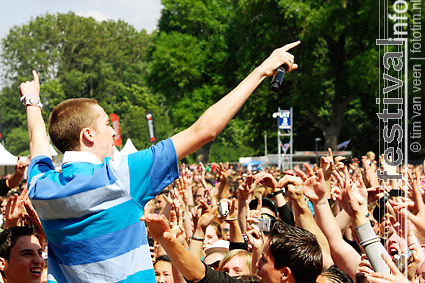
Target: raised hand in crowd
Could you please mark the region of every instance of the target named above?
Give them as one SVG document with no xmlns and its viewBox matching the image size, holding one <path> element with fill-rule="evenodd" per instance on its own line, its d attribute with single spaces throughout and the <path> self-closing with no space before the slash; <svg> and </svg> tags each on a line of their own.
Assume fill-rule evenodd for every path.
<svg viewBox="0 0 425 283">
<path fill-rule="evenodd" d="M 363 207 L 367 201 L 367 194 L 358 188 L 356 184 L 349 179 L 347 167 L 345 170 L 344 178 L 343 179 L 339 172 L 334 172 L 341 186 L 341 193 L 338 199 L 346 212 L 353 218 L 361 245 L 365 251 L 367 256 L 373 267 L 374 271 L 384 272 L 389 273 L 389 268 L 382 259 L 381 254 L 388 254 L 381 244 L 379 238 L 373 230 L 368 219 L 365 215 L 367 211 Z"/>
<path fill-rule="evenodd" d="M 251 187 L 253 184 L 253 177 L 252 175 L 248 175 L 243 182 L 238 188 L 237 196 L 238 204 L 237 203 L 238 211 L 238 220 L 240 228 L 243 234 L 245 234 L 247 230 L 248 225 L 247 224 L 247 218 L 249 217 L 248 212 L 248 202 L 249 202 L 252 195 L 253 189 L 252 191 Z"/>
<path fill-rule="evenodd" d="M 24 204 L 22 198 L 22 197 L 17 194 L 14 194 L 14 195 L 10 197 L 8 201 L 6 206 L 5 217 L 5 222 L 4 229 L 6 229 L 10 227 L 19 226 L 23 225 L 24 215 Z"/>
<path fill-rule="evenodd" d="M 313 169 L 309 163 L 304 163 L 303 165 L 306 171 L 306 172 L 303 171 L 299 168 L 295 168 L 294 170 L 297 176 L 299 177 L 304 181 L 309 177 L 314 176 L 315 174 Z"/>
<path fill-rule="evenodd" d="M 377 178 L 375 170 L 372 169 L 371 165 L 367 162 L 367 158 L 366 156 L 362 156 L 362 162 L 364 170 L 365 176 L 366 186 L 369 187 L 376 187 L 380 185 L 379 182 L 378 178 Z"/>
<path fill-rule="evenodd" d="M 37 235 L 41 244 L 45 243 L 46 239 L 46 237 L 39 217 L 29 198 L 28 194 L 28 190 L 26 187 L 22 192 L 20 196 L 21 199 L 23 203 L 25 210 L 26 213 L 24 215 L 25 220 L 25 224 L 32 227 Z"/>
<path fill-rule="evenodd" d="M 199 202 L 202 203 L 192 210 L 192 217 L 194 226 L 194 230 L 189 246 L 189 251 L 193 254 L 199 259 L 200 259 L 203 252 L 203 247 L 205 239 L 206 230 L 208 226 L 214 219 L 214 214 L 218 207 L 210 207 L 203 199 Z"/>
<path fill-rule="evenodd" d="M 300 227 L 309 231 L 316 235 L 318 242 L 322 249 L 323 265 L 324 270 L 334 264 L 333 263 L 330 253 L 330 250 L 328 242 L 326 238 L 316 223 L 304 197 L 305 196 L 304 192 L 310 190 L 311 188 L 306 188 L 306 186 L 314 186 L 314 182 L 317 178 L 316 176 L 312 176 L 307 179 L 303 182 L 301 178 L 287 175 L 280 180 L 281 185 L 287 188 L 287 194 L 288 198 L 291 202 L 293 204 L 296 226 Z M 320 169 L 319 173 L 322 174 L 322 170 Z"/>
<path fill-rule="evenodd" d="M 218 189 L 217 201 L 228 198 L 228 187 L 229 189 L 228 182 L 229 173 L 228 175 L 229 165 L 228 161 L 225 164 L 221 163 L 216 168 L 216 170 L 220 184 L 218 188 L 219 190 Z"/>
<path fill-rule="evenodd" d="M 326 197 L 326 185 L 322 169 L 319 169 L 317 178 L 310 177 L 312 178 L 304 183 L 304 195 L 309 198 L 313 205 L 315 213 L 315 219 L 317 224 L 325 236 L 328 242 L 332 259 L 336 264 L 337 262 L 339 268 L 347 273 L 354 281 L 355 277 L 355 270 L 360 261 L 360 256 L 354 248 L 343 239 L 340 228 L 334 216 L 327 198 Z"/>
<path fill-rule="evenodd" d="M 255 263 L 261 258 L 265 241 L 265 237 L 263 233 L 258 227 L 257 225 L 253 224 L 251 224 L 249 229 L 246 233 L 248 240 L 251 245 L 252 249 L 252 262 Z M 253 275 L 254 274 L 258 271 L 257 270 L 256 264 L 252 264 L 251 270 Z"/>
<path fill-rule="evenodd" d="M 29 164 L 27 164 L 20 160 L 20 156 L 18 154 L 17 162 L 15 166 L 15 174 L 14 174 L 9 178 L 5 180 L 4 189 L 2 185 L 0 192 L 0 195 L 4 196 L 5 195 L 6 195 L 9 190 L 14 188 L 18 186 L 24 174 L 25 170 L 28 165 Z"/>
<path fill-rule="evenodd" d="M 181 209 L 177 212 L 173 209 L 170 213 L 170 222 L 169 220 L 171 232 L 174 238 L 175 237 L 179 242 L 179 243 L 186 247 L 188 247 L 186 239 L 186 235 L 185 230 L 183 227 L 183 223 L 184 219 L 183 215 L 183 211 Z"/>
<path fill-rule="evenodd" d="M 413 201 L 414 205 L 410 212 L 407 208 L 407 202 L 397 202 L 390 200 L 390 203 L 394 209 L 402 214 L 402 216 L 406 216 L 416 227 L 420 231 L 422 235 L 425 235 L 425 206 L 423 198 L 423 192 L 421 188 L 420 181 L 420 174 L 418 170 L 415 171 L 415 180 L 411 174 L 409 175 L 410 183 L 412 184 L 412 188 L 411 197 Z"/>
<path fill-rule="evenodd" d="M 272 198 L 275 202 L 277 206 L 277 207 L 281 207 L 285 205 L 287 203 L 285 198 L 283 195 L 284 191 L 282 189 L 281 185 L 279 185 L 277 181 L 273 176 L 272 174 L 265 172 L 261 172 L 257 174 L 254 177 L 255 182 L 259 183 L 265 186 L 270 188 L 272 191 Z"/>
<path fill-rule="evenodd" d="M 179 186 L 181 191 L 183 189 L 185 194 L 184 199 L 186 206 L 192 206 L 194 205 L 193 196 L 193 183 L 194 175 L 192 171 L 188 168 L 185 168 L 185 170 L 182 170 L 181 175 L 182 175 L 184 184 Z"/>
</svg>

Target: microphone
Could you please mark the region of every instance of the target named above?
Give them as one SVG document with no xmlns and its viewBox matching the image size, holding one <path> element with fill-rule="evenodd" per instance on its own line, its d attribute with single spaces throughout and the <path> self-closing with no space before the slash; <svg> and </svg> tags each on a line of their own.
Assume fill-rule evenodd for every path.
<svg viewBox="0 0 425 283">
<path fill-rule="evenodd" d="M 277 69 L 275 74 L 272 80 L 270 88 L 272 91 L 277 92 L 279 89 L 282 83 L 282 81 L 283 79 L 287 69 L 288 69 L 288 65 L 287 64 L 283 64 Z"/>
</svg>

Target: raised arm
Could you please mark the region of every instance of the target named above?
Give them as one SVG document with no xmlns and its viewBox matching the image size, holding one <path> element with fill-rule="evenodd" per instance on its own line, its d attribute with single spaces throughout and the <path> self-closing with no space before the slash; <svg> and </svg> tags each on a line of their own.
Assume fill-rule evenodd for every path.
<svg viewBox="0 0 425 283">
<path fill-rule="evenodd" d="M 195 151 L 208 142 L 213 140 L 224 128 L 242 106 L 256 88 L 265 78 L 274 74 L 276 69 L 283 64 L 289 65 L 288 72 L 299 67 L 294 62 L 294 56 L 287 51 L 298 45 L 301 41 L 297 41 L 286 45 L 276 50 L 258 67 L 233 90 L 205 111 L 197 121 L 189 128 L 173 136 L 172 139 L 176 150 L 177 156 L 179 160 Z"/>
<path fill-rule="evenodd" d="M 40 97 L 39 95 L 40 89 L 39 78 L 36 72 L 33 70 L 33 74 L 34 80 L 29 82 L 22 83 L 19 88 L 20 96 L 25 98 L 23 100 L 26 104 L 27 120 L 28 130 L 30 145 L 30 153 L 32 159 L 40 155 L 51 156 L 50 149 L 45 126 L 44 121 L 41 114 L 41 107 L 36 104 L 27 104 L 34 99 L 40 101 Z"/>
<path fill-rule="evenodd" d="M 10 177 L 10 178 L 6 180 L 6 184 L 10 190 L 14 188 L 18 185 L 22 178 L 24 174 L 27 164 L 20 160 L 20 156 L 18 154 L 17 164 L 16 162 L 15 169 L 15 174 Z"/>
<path fill-rule="evenodd" d="M 289 200 L 293 203 L 295 217 L 298 218 L 300 225 L 298 226 L 313 233 L 317 238 L 318 242 L 321 247 L 323 255 L 323 269 L 327 269 L 333 264 L 331 256 L 328 242 L 326 238 L 316 223 L 304 197 L 303 190 L 303 186 L 309 186 L 313 187 L 315 182 L 316 176 L 311 176 L 303 183 L 301 178 L 287 175 L 282 180 L 283 187 L 287 187 L 287 193 Z"/>
<path fill-rule="evenodd" d="M 344 241 L 339 227 L 335 219 L 326 196 L 326 182 L 325 182 L 322 169 L 319 169 L 318 179 L 313 186 L 304 186 L 304 194 L 312 201 L 314 208 L 316 222 L 326 237 L 328 241 L 333 261 L 338 264 L 338 267 L 350 275 L 351 278 L 355 279 L 355 270 L 360 261 L 360 256 L 354 249 L 354 248 Z"/>
<path fill-rule="evenodd" d="M 182 245 L 178 241 L 172 234 L 167 219 L 162 215 L 149 214 L 142 216 L 141 220 L 146 222 L 149 228 L 150 233 L 155 240 L 159 242 L 171 259 L 175 266 L 187 280 L 196 282 L 202 279 L 205 275 L 205 267 L 198 257 L 193 254 Z"/>
</svg>

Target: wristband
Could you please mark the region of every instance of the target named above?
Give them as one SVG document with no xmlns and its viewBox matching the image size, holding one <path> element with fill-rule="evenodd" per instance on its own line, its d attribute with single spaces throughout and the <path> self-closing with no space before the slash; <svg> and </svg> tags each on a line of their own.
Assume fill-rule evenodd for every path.
<svg viewBox="0 0 425 283">
<path fill-rule="evenodd" d="M 282 188 L 281 190 L 268 194 L 267 197 L 271 199 L 272 198 L 277 195 L 281 193 L 285 195 L 285 188 Z"/>
<path fill-rule="evenodd" d="M 206 239 L 204 238 L 199 238 L 192 235 L 191 238 L 193 240 L 202 241 L 202 242 Z"/>
<path fill-rule="evenodd" d="M 26 105 L 24 101 L 25 98 L 28 97 L 34 97 L 38 99 L 39 100 L 40 100 L 39 96 L 34 94 L 28 93 L 30 94 L 27 94 L 23 95 L 20 99 L 21 103 L 22 101 L 24 105 Z"/>
</svg>

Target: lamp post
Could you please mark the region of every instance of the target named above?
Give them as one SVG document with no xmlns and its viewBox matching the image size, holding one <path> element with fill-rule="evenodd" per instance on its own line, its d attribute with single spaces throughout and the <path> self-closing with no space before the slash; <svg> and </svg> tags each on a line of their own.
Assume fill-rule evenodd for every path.
<svg viewBox="0 0 425 283">
<path fill-rule="evenodd" d="M 315 138 L 315 143 L 316 159 L 316 163 L 319 168 L 318 150 L 318 143 L 322 140 L 320 139 L 322 138 L 319 137 Z"/>
</svg>

